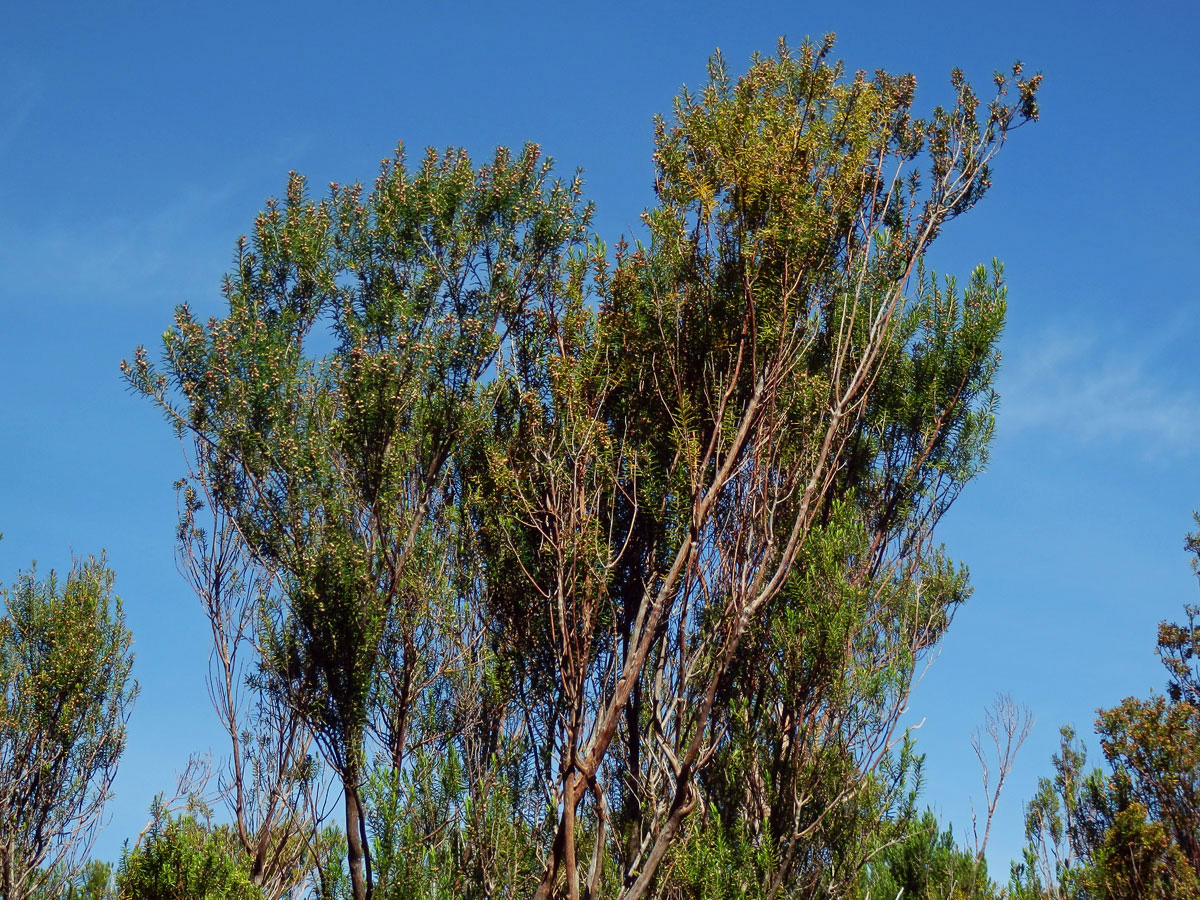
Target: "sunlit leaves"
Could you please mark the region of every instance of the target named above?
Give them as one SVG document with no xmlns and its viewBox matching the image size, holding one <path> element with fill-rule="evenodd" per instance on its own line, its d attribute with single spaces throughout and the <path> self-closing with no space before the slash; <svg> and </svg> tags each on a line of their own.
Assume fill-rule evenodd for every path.
<svg viewBox="0 0 1200 900">
<path fill-rule="evenodd" d="M 131 638 L 119 600 L 113 594 L 114 575 L 102 559 L 89 558 L 76 564 L 63 580 L 53 572 L 41 581 L 32 570 L 19 576 L 16 584 L 0 591 L 0 853 L 7 862 L 5 869 L 14 900 L 24 896 L 47 877 L 70 877 L 89 849 L 125 744 L 125 726 L 137 691 L 131 676 Z"/>
</svg>

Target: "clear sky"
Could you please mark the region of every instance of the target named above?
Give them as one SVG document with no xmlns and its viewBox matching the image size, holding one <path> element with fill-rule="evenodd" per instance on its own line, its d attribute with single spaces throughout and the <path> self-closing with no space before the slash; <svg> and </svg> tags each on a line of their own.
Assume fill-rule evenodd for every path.
<svg viewBox="0 0 1200 900">
<path fill-rule="evenodd" d="M 134 634 L 141 692 L 99 855 L 114 858 L 124 837 L 138 834 L 153 793 L 170 787 L 191 751 L 223 748 L 202 680 L 209 646 L 200 607 L 174 568 L 175 479 L 181 473 L 181 449 L 153 409 L 124 390 L 117 366 L 141 342 L 155 349 L 175 305 L 184 301 L 203 314 L 220 312 L 218 286 L 237 239 L 294 168 L 315 184 L 369 180 L 394 146 L 459 145 L 481 160 L 497 145 L 538 141 L 566 173 L 583 168 L 602 237 L 632 233 L 651 194 L 651 116 L 666 111 L 681 84 L 700 85 L 708 55 L 719 46 L 739 72 L 755 49 L 770 53 L 782 33 L 794 40 L 834 30 L 849 68 L 916 72 L 919 107 L 949 100 L 948 71 L 958 65 L 983 89 L 992 71 L 1018 58 L 1045 73 L 1041 123 L 1018 131 L 998 160 L 992 191 L 974 212 L 949 226 L 931 256 L 937 270 L 962 274 L 995 256 L 1004 261 L 1010 290 L 998 435 L 989 471 L 966 491 L 941 530 L 950 552 L 970 565 L 976 590 L 913 697 L 911 717 L 928 760 L 926 800 L 961 830 L 982 793 L 969 738 L 996 692 L 1010 692 L 1039 717 L 1001 803 L 989 856 L 1001 877 L 1021 846 L 1021 807 L 1048 766 L 1060 723 L 1090 732 L 1095 709 L 1163 684 L 1153 649 L 1156 623 L 1200 598 L 1180 545 L 1200 496 L 1200 388 L 1196 148 L 1200 141 L 1196 36 L 1200 15 L 1194 3 L 591 3 L 203 3 L 8 3 L 0 35 L 0 476 L 0 579 L 9 582 L 36 557 L 42 571 L 106 547 Z"/>
</svg>

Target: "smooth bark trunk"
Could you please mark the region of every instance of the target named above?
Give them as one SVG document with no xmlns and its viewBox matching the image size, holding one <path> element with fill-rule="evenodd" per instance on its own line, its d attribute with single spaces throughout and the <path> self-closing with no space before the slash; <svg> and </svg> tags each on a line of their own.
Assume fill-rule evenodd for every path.
<svg viewBox="0 0 1200 900">
<path fill-rule="evenodd" d="M 357 795 L 357 786 L 348 779 L 344 786 L 347 851 L 347 860 L 354 900 L 367 900 L 370 896 L 370 886 L 365 875 L 364 852 L 361 815 Z"/>
</svg>

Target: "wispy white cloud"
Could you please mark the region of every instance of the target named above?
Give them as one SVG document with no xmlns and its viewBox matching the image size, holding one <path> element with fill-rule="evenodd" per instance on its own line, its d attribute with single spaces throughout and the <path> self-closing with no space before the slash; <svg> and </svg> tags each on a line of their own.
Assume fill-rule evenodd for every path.
<svg viewBox="0 0 1200 900">
<path fill-rule="evenodd" d="M 1003 408 L 1001 427 L 1003 432 L 1049 431 L 1069 439 L 1093 443 L 1138 444 L 1146 456 L 1192 454 L 1200 452 L 1200 384 L 1194 365 L 1189 372 L 1179 361 L 1191 358 L 1175 342 L 1187 338 L 1186 329 L 1163 329 L 1150 344 L 1135 345 L 1116 336 L 1102 341 L 1096 334 L 1061 328 L 1047 331 L 1007 351 L 1000 386 Z"/>
<path fill-rule="evenodd" d="M 15 141 L 23 127 L 39 104 L 42 96 L 42 83 L 38 73 L 30 70 L 20 69 L 10 64 L 0 74 L 0 147 L 0 152 Z"/>
<path fill-rule="evenodd" d="M 111 300 L 126 295 L 131 297 L 168 277 L 173 289 L 215 291 L 220 268 L 213 274 L 211 255 L 196 252 L 212 243 L 211 219 L 237 193 L 234 184 L 204 187 L 192 185 L 179 188 L 170 199 L 157 209 L 78 216 L 69 221 L 25 229 L 0 218 L 0 264 L 10 257 L 4 291 L 15 295 L 31 291 L 83 298 L 101 295 Z M 232 250 L 232 236 L 223 234 Z M 179 302 L 191 298 L 179 295 Z"/>
<path fill-rule="evenodd" d="M 252 221 L 244 214 L 248 203 L 260 205 L 273 190 L 277 195 L 284 186 L 284 172 L 301 158 L 312 139 L 302 135 L 253 150 L 232 170 L 159 187 L 159 203 L 124 209 L 81 207 L 62 219 L 32 225 L 20 220 L 18 211 L 0 207 L 0 271 L 6 273 L 0 295 L 18 296 L 31 291 L 65 297 L 105 296 L 110 302 L 168 287 L 172 304 L 215 294 L 228 267 L 238 233 L 248 231 Z M 231 226 L 231 210 L 239 212 Z"/>
</svg>

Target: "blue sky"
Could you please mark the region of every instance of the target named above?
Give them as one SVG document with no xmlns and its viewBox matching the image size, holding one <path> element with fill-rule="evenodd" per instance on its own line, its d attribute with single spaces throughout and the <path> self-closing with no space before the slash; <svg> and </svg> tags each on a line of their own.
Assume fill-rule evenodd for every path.
<svg viewBox="0 0 1200 900">
<path fill-rule="evenodd" d="M 1045 73 L 1042 122 L 1017 132 L 997 162 L 994 188 L 978 209 L 949 227 L 930 257 L 937 270 L 961 274 L 995 256 L 1005 262 L 1009 291 L 998 435 L 989 471 L 966 491 L 941 531 L 951 553 L 969 564 L 976 590 L 914 694 L 911 715 L 928 762 L 927 801 L 961 830 L 982 793 L 969 738 L 996 692 L 1009 692 L 1039 717 L 1003 797 L 989 853 L 996 875 L 1021 848 L 1021 805 L 1045 773 L 1062 722 L 1089 733 L 1095 709 L 1162 684 L 1153 648 L 1156 622 L 1200 598 L 1180 545 L 1200 496 L 1200 403 L 1195 152 L 1200 132 L 1194 41 L 1200 22 L 1195 4 L 739 3 L 432 3 L 146 4 L 110 1 L 102 4 L 10 4 L 0 36 L 0 541 L 0 579 L 9 582 L 35 558 L 44 571 L 106 547 L 135 637 L 141 693 L 99 856 L 116 857 L 122 839 L 139 831 L 153 793 L 168 788 L 191 751 L 222 748 L 202 679 L 207 657 L 206 622 L 173 563 L 174 479 L 181 473 L 181 449 L 156 412 L 124 391 L 117 366 L 140 342 L 155 347 L 176 303 L 219 313 L 219 284 L 236 240 L 293 168 L 318 184 L 370 179 L 394 146 L 462 145 L 480 160 L 497 144 L 540 143 L 566 173 L 583 168 L 602 237 L 632 232 L 651 195 L 651 116 L 666 111 L 681 84 L 699 85 L 716 46 L 741 71 L 753 50 L 773 51 L 777 37 L 836 32 L 848 67 L 916 72 L 919 107 L 949 100 L 948 72 L 958 65 L 979 85 L 1017 58 Z"/>
</svg>

